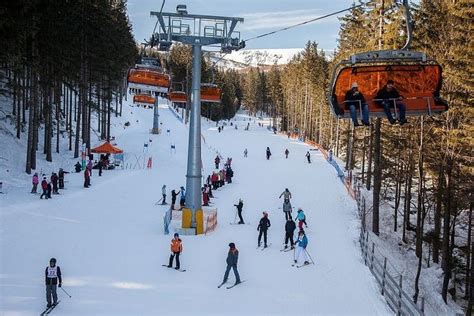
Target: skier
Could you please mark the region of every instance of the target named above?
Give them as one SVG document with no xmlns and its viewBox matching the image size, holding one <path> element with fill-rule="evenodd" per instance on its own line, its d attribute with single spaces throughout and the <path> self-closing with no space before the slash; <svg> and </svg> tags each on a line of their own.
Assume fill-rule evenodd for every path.
<svg viewBox="0 0 474 316">
<path fill-rule="evenodd" d="M 271 152 L 269 147 L 267 147 L 266 152 L 266 156 L 267 160 L 269 160 L 271 155 Z"/>
<path fill-rule="evenodd" d="M 247 147 L 246 149 L 245 147 L 244 153 L 244 157 L 247 157 L 248 153 Z"/>
<path fill-rule="evenodd" d="M 59 185 L 59 189 L 64 189 L 64 178 L 66 173 L 70 173 L 65 171 L 61 168 L 60 167 L 58 174 Z"/>
<path fill-rule="evenodd" d="M 202 190 L 202 196 L 203 206 L 209 206 L 209 195 L 207 189 L 207 184 L 205 184 L 203 188 L 202 186 L 201 192 Z"/>
<path fill-rule="evenodd" d="M 79 163 L 78 161 L 75 165 L 75 169 L 76 173 L 77 173 L 81 172 L 82 168 L 80 161 Z"/>
<path fill-rule="evenodd" d="M 291 249 L 294 249 L 294 239 L 293 241 L 294 232 L 296 229 L 296 225 L 292 218 L 288 218 L 286 223 L 285 226 L 285 245 L 284 247 L 286 250 L 288 241 L 290 241 L 290 245 Z"/>
<path fill-rule="evenodd" d="M 40 199 L 42 199 L 44 195 L 46 200 L 47 198 L 48 200 L 47 188 L 48 190 L 48 184 L 46 178 L 47 177 L 43 175 L 43 179 L 41 183 L 41 185 L 43 192 L 40 197 Z"/>
<path fill-rule="evenodd" d="M 177 193 L 174 189 L 171 192 L 172 197 L 170 198 L 172 198 L 171 205 L 171 209 L 174 210 L 176 200 L 178 193 L 179 195 L 179 190 Z"/>
<path fill-rule="evenodd" d="M 232 159 L 233 158 L 229 158 L 228 156 L 227 161 L 226 163 L 228 167 L 231 167 Z"/>
<path fill-rule="evenodd" d="M 301 254 L 303 254 L 304 259 L 304 263 L 305 265 L 309 264 L 308 257 L 306 252 L 306 248 L 308 244 L 308 240 L 305 234 L 304 230 L 300 230 L 298 234 L 298 238 L 296 241 L 296 245 L 297 245 L 295 253 L 294 262 L 296 264 L 297 264 L 300 258 Z"/>
<path fill-rule="evenodd" d="M 219 169 L 220 159 L 218 155 L 217 155 L 215 159 L 215 168 L 218 169 Z"/>
<path fill-rule="evenodd" d="M 238 224 L 245 224 L 242 216 L 243 203 L 242 199 L 239 199 L 239 203 L 238 204 L 234 204 L 234 205 L 237 209 L 237 213 L 239 217 L 240 221 L 239 220 Z"/>
<path fill-rule="evenodd" d="M 333 153 L 332 149 L 330 149 L 328 155 L 328 161 L 332 161 L 333 157 Z"/>
<path fill-rule="evenodd" d="M 306 156 L 308 163 L 311 163 L 311 156 L 309 151 L 307 151 Z"/>
<path fill-rule="evenodd" d="M 303 229 L 303 225 L 304 223 L 306 228 L 308 227 L 306 221 L 306 217 L 303 210 L 300 208 L 298 208 L 298 211 L 297 216 L 295 220 L 298 220 L 298 227 L 301 231 Z"/>
<path fill-rule="evenodd" d="M 231 167 L 229 166 L 228 166 L 225 173 L 226 175 L 226 179 L 228 183 L 232 183 L 233 171 Z"/>
<path fill-rule="evenodd" d="M 166 185 L 163 185 L 162 188 L 162 203 L 160 204 L 165 205 L 166 203 Z"/>
<path fill-rule="evenodd" d="M 51 193 L 52 195 L 52 185 L 50 180 L 48 183 L 47 181 L 47 196 L 50 200 L 52 198 Z"/>
<path fill-rule="evenodd" d="M 287 189 L 289 188 L 285 188 L 285 190 L 283 191 L 279 197 L 280 199 L 283 195 L 284 197 L 284 201 L 288 201 L 289 202 L 292 197 L 291 192 Z"/>
<path fill-rule="evenodd" d="M 285 214 L 285 219 L 287 220 L 292 218 L 291 211 L 292 213 L 292 208 L 291 204 L 289 200 L 285 199 L 283 205 L 283 210 Z"/>
<path fill-rule="evenodd" d="M 229 243 L 229 250 L 228 255 L 226 260 L 227 266 L 224 277 L 222 284 L 223 282 L 223 284 L 227 282 L 228 276 L 231 268 L 233 269 L 235 277 L 236 280 L 235 285 L 241 283 L 239 274 L 237 268 L 238 258 L 239 252 L 235 246 L 236 245 L 233 242 Z"/>
<path fill-rule="evenodd" d="M 258 226 L 257 229 L 259 231 L 258 240 L 258 247 L 260 247 L 261 243 L 261 238 L 263 234 L 264 240 L 264 248 L 268 247 L 267 246 L 267 233 L 268 229 L 271 225 L 270 221 L 268 218 L 268 214 L 267 212 L 263 212 L 263 217 L 261 218 Z"/>
<path fill-rule="evenodd" d="M 53 172 L 51 177 L 51 181 L 53 186 L 53 194 L 59 194 L 58 189 L 58 178 L 57 174 Z"/>
<path fill-rule="evenodd" d="M 85 188 L 89 188 L 90 184 L 90 172 L 88 168 L 87 167 L 84 171 L 84 186 Z"/>
<path fill-rule="evenodd" d="M 285 156 L 287 160 L 289 154 L 289 150 L 287 148 L 284 153 L 285 153 Z"/>
<path fill-rule="evenodd" d="M 57 291 L 57 286 L 60 287 L 62 286 L 62 281 L 61 270 L 59 266 L 56 266 L 56 259 L 51 257 L 48 268 L 46 266 L 45 273 L 46 296 L 47 302 L 47 307 L 49 308 L 58 303 Z"/>
<path fill-rule="evenodd" d="M 32 183 L 33 187 L 32 188 L 31 193 L 37 193 L 37 188 L 39 181 L 38 177 L 38 173 L 35 173 L 32 178 Z"/>
<path fill-rule="evenodd" d="M 183 249 L 182 245 L 182 241 L 179 237 L 179 233 L 175 233 L 170 245 L 171 253 L 169 260 L 169 263 L 167 267 L 170 268 L 172 267 L 173 260 L 176 256 L 176 265 L 175 269 L 178 270 L 180 269 L 180 264 L 179 257 Z"/>
<path fill-rule="evenodd" d="M 180 210 L 182 210 L 184 208 L 185 204 L 185 189 L 182 185 L 180 188 Z"/>
</svg>

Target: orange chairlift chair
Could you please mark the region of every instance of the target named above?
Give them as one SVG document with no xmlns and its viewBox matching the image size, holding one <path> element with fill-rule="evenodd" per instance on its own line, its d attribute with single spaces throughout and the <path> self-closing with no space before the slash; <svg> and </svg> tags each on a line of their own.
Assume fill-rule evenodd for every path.
<svg viewBox="0 0 474 316">
<path fill-rule="evenodd" d="M 201 83 L 201 102 L 220 103 L 221 101 L 221 95 L 222 91 L 221 90 L 216 84 L 208 83 Z"/>
<path fill-rule="evenodd" d="M 183 83 L 181 82 L 173 82 L 172 84 L 172 88 L 168 96 L 171 102 L 174 103 L 187 103 L 187 95 L 184 89 L 183 88 Z"/>
<path fill-rule="evenodd" d="M 168 95 L 171 82 L 170 76 L 168 74 L 164 73 L 159 64 L 158 60 L 153 58 L 143 57 L 140 64 L 136 64 L 134 68 L 129 70 L 128 77 L 128 87 L 133 94 L 141 94 L 144 92 L 156 93 L 154 94 L 165 97 Z"/>
<path fill-rule="evenodd" d="M 410 44 L 412 32 L 408 1 L 404 0 L 408 35 L 407 42 L 401 50 L 386 50 L 366 52 L 352 55 L 347 60 L 343 60 L 335 67 L 330 87 L 329 102 L 331 106 L 332 113 L 339 118 L 350 118 L 349 111 L 345 110 L 345 95 L 353 83 L 357 83 L 360 91 L 365 97 L 369 112 L 369 116 L 376 117 L 385 116 L 383 107 L 379 105 L 381 100 L 375 99 L 376 94 L 389 80 L 393 80 L 396 88 L 403 98 L 402 102 L 406 105 L 406 116 L 434 115 L 448 110 L 448 103 L 439 96 L 442 84 L 442 68 L 436 61 L 427 59 L 426 55 L 422 52 L 411 51 L 407 50 Z M 392 100 L 394 105 L 393 109 L 397 112 L 396 100 Z M 362 112 L 362 105 L 359 103 L 359 111 Z"/>
<path fill-rule="evenodd" d="M 156 98 L 151 95 L 147 94 L 137 94 L 133 96 L 133 103 L 138 106 L 142 106 L 146 108 L 153 108 L 154 104 L 155 104 Z"/>
</svg>

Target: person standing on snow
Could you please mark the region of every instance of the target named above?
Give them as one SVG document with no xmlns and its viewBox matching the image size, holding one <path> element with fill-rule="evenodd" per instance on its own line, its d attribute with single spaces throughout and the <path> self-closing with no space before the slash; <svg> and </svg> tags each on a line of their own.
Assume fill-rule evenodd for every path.
<svg viewBox="0 0 474 316">
<path fill-rule="evenodd" d="M 167 267 L 170 268 L 172 267 L 173 260 L 176 256 L 176 265 L 175 269 L 178 270 L 180 269 L 180 264 L 179 257 L 183 249 L 182 245 L 182 241 L 179 237 L 179 233 L 175 233 L 170 245 L 171 254 L 169 259 L 169 263 Z"/>
<path fill-rule="evenodd" d="M 219 169 L 220 159 L 218 155 L 217 155 L 215 159 L 215 168 L 218 169 Z"/>
<path fill-rule="evenodd" d="M 50 180 L 48 183 L 47 181 L 47 196 L 50 200 L 52 198 L 51 193 L 52 195 L 52 185 Z"/>
<path fill-rule="evenodd" d="M 297 216 L 295 220 L 298 220 L 298 227 L 301 231 L 303 228 L 303 223 L 307 229 L 306 217 L 303 210 L 300 208 L 298 208 L 298 211 Z"/>
<path fill-rule="evenodd" d="M 271 155 L 271 152 L 269 147 L 267 147 L 266 152 L 266 159 L 269 160 Z"/>
<path fill-rule="evenodd" d="M 88 168 L 85 168 L 84 173 L 84 188 L 89 188 L 90 184 L 90 172 Z"/>
<path fill-rule="evenodd" d="M 228 255 L 226 260 L 227 266 L 225 273 L 224 278 L 222 283 L 226 283 L 230 272 L 231 268 L 233 269 L 236 281 L 235 284 L 237 284 L 241 283 L 240 277 L 237 268 L 238 258 L 239 252 L 235 246 L 236 245 L 232 242 L 230 243 L 229 244 L 229 250 Z"/>
<path fill-rule="evenodd" d="M 291 193 L 287 187 L 280 195 L 279 198 L 284 197 L 284 201 L 288 201 L 289 202 L 292 197 Z"/>
<path fill-rule="evenodd" d="M 239 203 L 238 204 L 234 204 L 234 205 L 237 209 L 237 213 L 239 217 L 240 220 L 239 220 L 238 224 L 245 224 L 242 216 L 243 204 L 243 203 L 242 199 L 239 199 Z"/>
<path fill-rule="evenodd" d="M 287 148 L 284 153 L 285 153 L 285 156 L 287 160 L 289 154 L 289 150 Z"/>
<path fill-rule="evenodd" d="M 259 246 L 260 248 L 262 235 L 263 235 L 264 241 L 264 248 L 268 247 L 267 246 L 267 233 L 268 229 L 271 225 L 270 221 L 268 218 L 268 214 L 267 212 L 263 212 L 263 217 L 261 218 L 258 226 L 257 229 L 259 231 L 258 240 L 258 248 Z"/>
<path fill-rule="evenodd" d="M 66 173 L 70 173 L 65 171 L 61 168 L 60 167 L 58 174 L 59 185 L 59 189 L 64 189 L 64 178 Z"/>
<path fill-rule="evenodd" d="M 289 199 L 285 199 L 283 205 L 283 210 L 285 214 L 285 219 L 287 220 L 292 218 L 292 214 L 291 216 L 292 211 L 292 207 Z"/>
<path fill-rule="evenodd" d="M 62 281 L 61 270 L 59 266 L 56 266 L 56 258 L 51 258 L 48 266 L 45 270 L 45 278 L 46 292 L 47 306 L 48 308 L 58 303 L 57 291 L 57 286 L 60 287 L 62 286 Z"/>
<path fill-rule="evenodd" d="M 308 163 L 311 163 L 311 156 L 309 151 L 307 151 L 306 155 L 305 155 L 307 159 Z"/>
<path fill-rule="evenodd" d="M 185 189 L 182 185 L 180 188 L 180 210 L 182 210 L 185 206 L 185 197 L 186 197 L 185 193 Z"/>
<path fill-rule="evenodd" d="M 179 194 L 179 190 L 177 193 L 174 189 L 171 192 L 171 199 L 172 197 L 171 205 L 171 209 L 173 210 L 175 209 L 175 205 L 177 196 Z"/>
<path fill-rule="evenodd" d="M 248 153 L 247 147 L 246 149 L 245 147 L 244 153 L 244 157 L 247 157 Z"/>
<path fill-rule="evenodd" d="M 53 186 L 53 194 L 59 194 L 58 189 L 58 178 L 57 174 L 53 172 L 51 177 L 51 181 Z"/>
<path fill-rule="evenodd" d="M 163 185 L 162 188 L 162 203 L 160 204 L 165 205 L 166 203 L 166 185 Z"/>
<path fill-rule="evenodd" d="M 293 235 L 294 237 L 294 232 L 296 229 L 296 225 L 292 218 L 288 218 L 286 223 L 285 226 L 285 245 L 284 247 L 286 250 L 287 246 L 289 240 L 291 249 L 294 249 L 294 242 Z"/>
<path fill-rule="evenodd" d="M 305 234 L 304 230 L 300 230 L 298 234 L 298 238 L 296 241 L 296 245 L 297 245 L 295 253 L 294 262 L 296 264 L 297 264 L 299 260 L 301 255 L 303 255 L 305 265 L 309 264 L 308 257 L 306 250 L 306 248 L 308 244 L 308 240 Z"/>
<path fill-rule="evenodd" d="M 48 200 L 48 196 L 47 192 L 48 188 L 48 184 L 46 178 L 47 177 L 43 175 L 43 179 L 41 183 L 41 185 L 43 192 L 40 197 L 40 199 L 42 199 L 44 195 L 46 200 L 47 198 Z"/>
<path fill-rule="evenodd" d="M 32 188 L 31 193 L 37 193 L 37 187 L 39 182 L 38 173 L 35 173 L 32 178 L 32 186 L 33 184 Z"/>
</svg>

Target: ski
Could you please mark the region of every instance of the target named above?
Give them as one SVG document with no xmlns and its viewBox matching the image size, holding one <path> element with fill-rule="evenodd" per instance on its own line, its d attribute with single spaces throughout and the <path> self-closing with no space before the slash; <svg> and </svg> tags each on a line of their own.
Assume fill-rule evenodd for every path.
<svg viewBox="0 0 474 316">
<path fill-rule="evenodd" d="M 219 286 L 218 284 L 218 288 L 220 288 L 227 282 L 222 282 Z"/>
<path fill-rule="evenodd" d="M 288 252 L 292 250 L 294 250 L 294 248 L 290 248 L 292 247 L 288 248 L 285 248 L 280 250 L 280 252 Z"/>
<path fill-rule="evenodd" d="M 184 272 L 187 270 L 185 269 L 178 269 L 170 267 L 167 266 L 169 265 L 164 265 L 164 264 L 161 266 L 171 269 L 173 269 L 180 272 Z"/>
<path fill-rule="evenodd" d="M 238 224 L 240 223 L 228 223 L 231 225 L 250 225 L 250 223 Z"/>
<path fill-rule="evenodd" d="M 246 281 L 245 280 L 243 281 L 242 281 L 238 283 L 236 283 L 230 286 L 226 287 L 226 289 L 230 289 L 236 286 L 237 285 L 242 283 Z"/>
<path fill-rule="evenodd" d="M 54 305 L 53 305 L 50 307 L 48 307 L 40 314 L 41 316 L 49 314 L 60 302 L 60 300 L 58 300 L 58 302 Z"/>
<path fill-rule="evenodd" d="M 271 245 L 271 243 L 270 243 L 266 246 L 268 247 L 264 247 L 261 249 L 262 251 L 265 250 L 265 249 L 270 247 Z"/>
<path fill-rule="evenodd" d="M 310 265 L 312 263 L 310 263 L 306 264 L 299 265 L 295 266 L 298 268 L 302 268 L 301 267 Z"/>
</svg>

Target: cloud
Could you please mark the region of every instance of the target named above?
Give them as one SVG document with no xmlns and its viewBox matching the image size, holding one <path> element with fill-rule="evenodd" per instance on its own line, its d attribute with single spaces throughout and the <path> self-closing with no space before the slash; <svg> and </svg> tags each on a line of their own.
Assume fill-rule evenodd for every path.
<svg viewBox="0 0 474 316">
<path fill-rule="evenodd" d="M 250 31 L 255 30 L 277 28 L 285 27 L 318 17 L 323 15 L 320 9 L 299 9 L 297 10 L 266 12 L 261 12 L 242 14 L 244 18 L 244 23 L 238 28 L 241 30 Z M 333 20 L 337 21 L 337 18 L 328 18 L 317 22 L 327 22 Z"/>
</svg>

